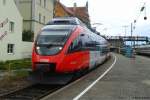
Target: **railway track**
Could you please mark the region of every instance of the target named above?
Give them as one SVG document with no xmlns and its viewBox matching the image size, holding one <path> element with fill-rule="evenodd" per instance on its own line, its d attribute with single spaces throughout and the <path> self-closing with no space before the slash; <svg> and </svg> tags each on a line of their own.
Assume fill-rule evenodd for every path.
<svg viewBox="0 0 150 100">
<path fill-rule="evenodd" d="M 86 72 L 78 73 L 75 78 L 71 79 L 73 80 L 68 83 L 69 84 L 63 85 L 41 85 L 39 84 L 31 85 L 27 87 L 23 88 L 19 90 L 17 90 L 7 94 L 0 95 L 0 100 L 38 100 L 58 90 L 59 89 L 60 89 L 73 82 L 85 75 L 89 73 L 93 70 L 99 67 L 96 67 L 92 69 L 87 71 L 88 70 L 84 71 Z M 104 62 L 105 63 L 107 60 Z"/>
<path fill-rule="evenodd" d="M 35 84 L 37 85 L 33 85 L 22 89 L 17 91 L 15 91 L 11 93 L 10 93 L 0 96 L 0 100 L 38 100 L 43 97 L 51 93 L 52 93 L 57 90 L 63 87 L 62 85 L 43 85 Z"/>
</svg>

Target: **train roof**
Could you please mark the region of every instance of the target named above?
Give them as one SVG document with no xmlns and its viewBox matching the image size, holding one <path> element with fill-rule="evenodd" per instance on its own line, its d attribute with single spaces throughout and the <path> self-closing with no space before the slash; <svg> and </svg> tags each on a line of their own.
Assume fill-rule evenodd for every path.
<svg viewBox="0 0 150 100">
<path fill-rule="evenodd" d="M 96 38 L 98 40 L 99 39 L 104 42 L 106 41 L 106 39 L 100 36 L 95 33 L 93 33 L 90 29 L 89 30 L 83 22 L 82 24 L 82 20 L 81 22 L 78 18 L 74 17 L 56 17 L 58 18 L 54 18 L 49 22 L 48 22 L 46 26 L 41 29 L 43 30 L 47 30 L 48 29 L 55 30 L 59 29 L 68 30 L 72 30 L 76 28 L 76 26 L 80 26 L 84 28 L 85 30 L 89 31 L 90 34 L 92 38 Z"/>
<path fill-rule="evenodd" d="M 56 17 L 58 18 L 53 18 L 52 20 L 47 23 L 47 25 L 80 25 L 85 26 L 85 24 L 81 22 L 78 18 L 74 17 Z"/>
<path fill-rule="evenodd" d="M 75 26 L 77 25 L 46 25 L 46 26 L 41 29 L 44 30 L 71 30 L 77 27 Z"/>
</svg>

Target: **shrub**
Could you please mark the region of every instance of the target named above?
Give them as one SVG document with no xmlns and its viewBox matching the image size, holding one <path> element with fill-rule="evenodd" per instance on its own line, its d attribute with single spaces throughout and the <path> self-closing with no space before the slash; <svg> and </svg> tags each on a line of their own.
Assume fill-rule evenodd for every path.
<svg viewBox="0 0 150 100">
<path fill-rule="evenodd" d="M 33 42 L 34 38 L 34 32 L 33 32 L 29 30 L 24 30 L 22 34 L 22 41 L 24 41 Z"/>
<path fill-rule="evenodd" d="M 1 60 L 0 65 L 0 70 L 8 70 L 9 69 L 9 65 L 10 65 L 10 69 L 13 70 L 27 68 L 31 68 L 31 59 L 21 59 L 19 60 L 11 60 L 3 62 Z"/>
</svg>

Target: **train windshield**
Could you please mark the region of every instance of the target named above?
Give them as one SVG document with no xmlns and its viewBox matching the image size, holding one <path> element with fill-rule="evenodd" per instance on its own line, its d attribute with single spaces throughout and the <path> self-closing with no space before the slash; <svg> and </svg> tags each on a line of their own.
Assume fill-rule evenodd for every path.
<svg viewBox="0 0 150 100">
<path fill-rule="evenodd" d="M 38 36 L 36 44 L 37 45 L 36 48 L 37 53 L 41 55 L 52 55 L 57 54 L 61 49 L 62 51 L 62 48 L 64 45 L 67 39 L 68 35 L 70 31 L 71 30 L 60 29 L 62 30 L 46 30 L 42 31 L 40 35 Z"/>
</svg>

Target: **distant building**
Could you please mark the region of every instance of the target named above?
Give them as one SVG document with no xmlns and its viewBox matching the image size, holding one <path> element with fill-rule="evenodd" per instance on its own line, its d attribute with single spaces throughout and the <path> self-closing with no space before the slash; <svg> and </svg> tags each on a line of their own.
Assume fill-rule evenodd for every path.
<svg viewBox="0 0 150 100">
<path fill-rule="evenodd" d="M 15 0 L 17 6 L 20 12 L 23 17 L 23 32 L 28 31 L 32 33 L 33 32 L 35 36 L 33 37 L 37 36 L 36 35 L 39 31 L 47 22 L 53 18 L 53 14 L 54 2 L 56 0 Z"/>
<path fill-rule="evenodd" d="M 28 43 L 22 42 L 22 21 L 23 19 L 16 6 L 14 0 L 0 0 L 0 13 L 1 11 L 0 18 L 0 61 L 11 60 L 25 58 L 25 57 L 29 57 L 31 54 L 27 53 L 32 51 L 28 49 L 31 48 L 32 44 L 33 43 Z"/>
<path fill-rule="evenodd" d="M 85 7 L 77 7 L 76 3 L 74 3 L 74 7 L 67 7 L 62 4 L 59 0 L 57 0 L 55 1 L 54 12 L 54 17 L 68 17 L 66 16 L 71 17 L 72 16 L 77 17 L 88 26 L 90 27 L 90 21 L 88 11 L 88 2 L 87 2 Z"/>
<path fill-rule="evenodd" d="M 110 44 L 110 50 L 114 52 L 120 53 L 120 49 L 125 45 L 122 37 L 116 36 L 107 36 L 105 37 Z"/>
</svg>

